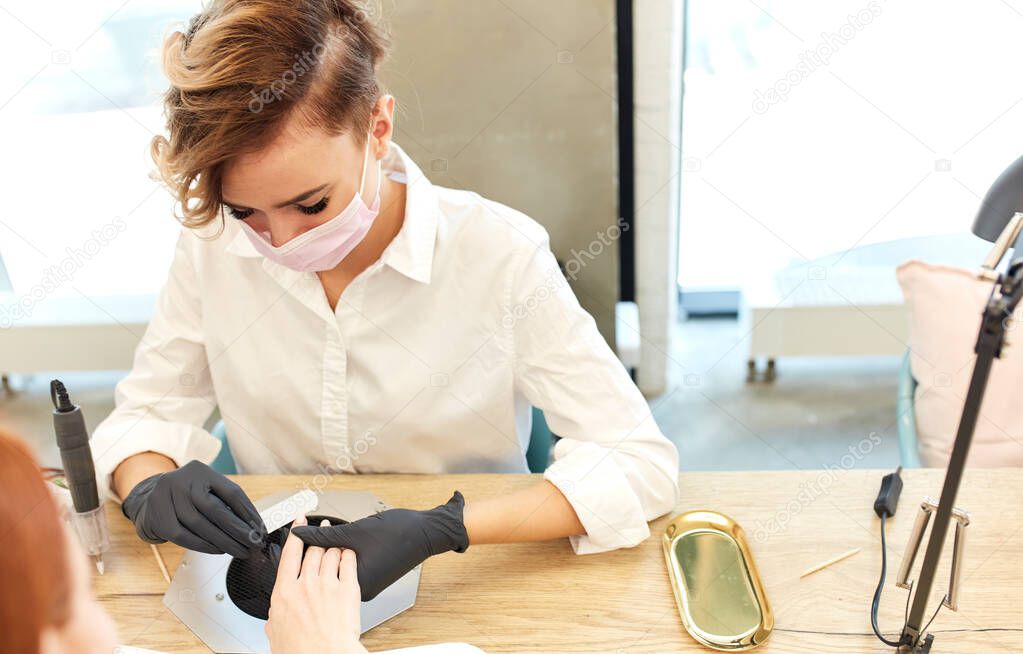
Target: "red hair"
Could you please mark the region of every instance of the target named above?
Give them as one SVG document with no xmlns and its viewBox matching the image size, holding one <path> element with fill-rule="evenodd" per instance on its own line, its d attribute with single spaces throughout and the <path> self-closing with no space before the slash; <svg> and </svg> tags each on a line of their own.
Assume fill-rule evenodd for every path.
<svg viewBox="0 0 1023 654">
<path fill-rule="evenodd" d="M 33 455 L 24 442 L 0 430 L 0 479 L 2 483 L 0 494 L 0 531 L 4 539 L 0 553 L 0 577 L 4 582 L 0 591 L 0 637 L 4 642 L 4 651 L 39 654 L 41 636 L 46 627 L 61 627 L 68 620 L 71 592 L 70 570 L 66 558 L 65 535 L 55 502 Z"/>
</svg>

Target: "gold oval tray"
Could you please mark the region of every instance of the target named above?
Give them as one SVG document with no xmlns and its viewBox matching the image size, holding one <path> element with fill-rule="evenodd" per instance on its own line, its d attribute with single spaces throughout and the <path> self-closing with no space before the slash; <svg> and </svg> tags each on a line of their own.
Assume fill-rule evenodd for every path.
<svg viewBox="0 0 1023 654">
<path fill-rule="evenodd" d="M 707 510 L 686 512 L 676 517 L 667 525 L 662 541 L 663 549 L 675 597 L 684 627 L 693 638 L 704 645 L 721 651 L 739 651 L 752 649 L 766 640 L 774 627 L 774 617 L 749 546 L 742 529 L 734 520 L 722 514 Z"/>
</svg>

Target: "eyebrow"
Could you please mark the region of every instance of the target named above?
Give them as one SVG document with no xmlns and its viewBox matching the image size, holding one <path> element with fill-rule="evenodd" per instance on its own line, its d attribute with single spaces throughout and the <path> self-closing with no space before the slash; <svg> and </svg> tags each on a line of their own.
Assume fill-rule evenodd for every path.
<svg viewBox="0 0 1023 654">
<path fill-rule="evenodd" d="M 301 202 L 327 188 L 330 185 L 325 183 L 317 187 L 304 192 L 284 202 L 278 204 L 273 208 L 282 208 L 291 204 L 296 204 Z M 239 206 L 225 198 L 222 202 L 234 208 L 242 208 Z"/>
</svg>

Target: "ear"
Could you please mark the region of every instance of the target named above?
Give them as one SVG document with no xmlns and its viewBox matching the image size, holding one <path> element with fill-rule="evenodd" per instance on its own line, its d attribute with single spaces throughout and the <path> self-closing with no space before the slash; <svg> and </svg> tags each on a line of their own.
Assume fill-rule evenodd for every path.
<svg viewBox="0 0 1023 654">
<path fill-rule="evenodd" d="M 393 95 L 384 95 L 377 101 L 372 114 L 372 134 L 376 142 L 373 146 L 375 157 L 379 159 L 386 155 L 389 144 L 393 136 L 394 123 L 393 123 L 396 101 Z"/>
</svg>

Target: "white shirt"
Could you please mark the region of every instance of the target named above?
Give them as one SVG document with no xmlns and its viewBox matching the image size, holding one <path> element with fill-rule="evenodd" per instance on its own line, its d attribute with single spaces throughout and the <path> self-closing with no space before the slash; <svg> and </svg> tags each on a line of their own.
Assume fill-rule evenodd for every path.
<svg viewBox="0 0 1023 654">
<path fill-rule="evenodd" d="M 531 404 L 543 410 L 553 432 L 561 437 L 545 475 L 568 498 L 588 534 L 570 539 L 579 554 L 637 545 L 650 534 L 646 522 L 674 509 L 677 492 L 678 451 L 656 426 L 647 404 L 566 283 L 549 248 L 547 232 L 529 217 L 471 192 L 435 187 L 394 143 L 382 165 L 391 178 L 407 184 L 405 223 L 379 260 L 351 281 L 332 312 L 316 274 L 291 271 L 260 256 L 230 217 L 220 237 L 211 239 L 183 230 L 166 284 L 128 376 L 116 386 L 116 409 L 95 431 L 91 442 L 100 479 L 109 488 L 111 473 L 124 458 L 146 451 L 159 452 L 181 465 L 193 459 L 211 463 L 220 443 L 201 427 L 219 405 L 239 473 L 273 474 L 528 472 L 525 459 L 531 427 Z"/>
</svg>

